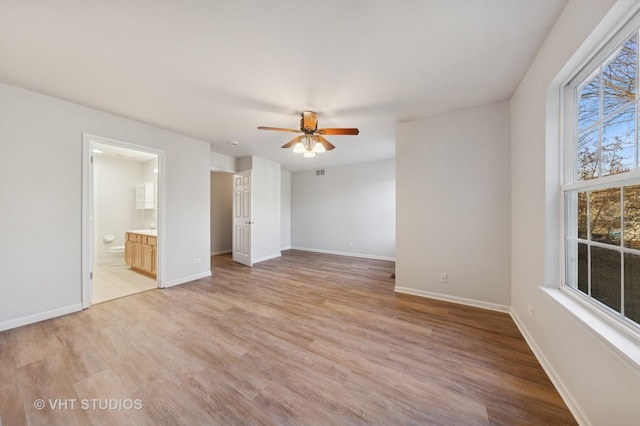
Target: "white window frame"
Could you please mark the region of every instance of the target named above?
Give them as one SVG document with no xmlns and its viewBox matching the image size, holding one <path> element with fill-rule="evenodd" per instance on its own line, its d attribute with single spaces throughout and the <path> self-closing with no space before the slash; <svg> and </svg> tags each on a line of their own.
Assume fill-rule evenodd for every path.
<svg viewBox="0 0 640 426">
<path fill-rule="evenodd" d="M 581 181 L 577 180 L 577 140 L 578 130 L 577 109 L 580 91 L 600 69 L 601 65 L 617 54 L 617 48 L 636 33 L 640 42 L 640 14 L 629 21 L 614 35 L 603 43 L 601 48 L 579 67 L 561 87 L 560 95 L 561 109 L 561 129 L 560 195 L 559 199 L 560 213 L 559 217 L 560 245 L 560 289 L 562 290 L 623 334 L 640 344 L 640 325 L 622 316 L 600 302 L 567 283 L 567 252 L 569 248 L 565 242 L 567 237 L 566 214 L 577 215 L 573 207 L 565 204 L 565 197 L 568 193 L 626 186 L 640 183 L 640 164 L 628 172 Z M 636 132 L 640 135 L 640 83 L 636 89 Z M 627 249 L 623 247 L 605 245 L 591 242 L 591 246 L 601 246 L 619 251 L 640 254 L 640 250 Z M 636 157 L 640 156 L 640 148 L 636 148 Z M 640 64 L 636 68 L 640 78 Z M 624 305 L 624 293 L 622 293 L 622 301 Z M 621 291 L 624 292 L 623 282 Z"/>
</svg>

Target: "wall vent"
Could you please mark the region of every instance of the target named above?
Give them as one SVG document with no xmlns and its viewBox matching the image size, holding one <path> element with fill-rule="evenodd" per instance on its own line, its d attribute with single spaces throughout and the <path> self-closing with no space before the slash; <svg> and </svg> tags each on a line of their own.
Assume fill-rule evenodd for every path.
<svg viewBox="0 0 640 426">
<path fill-rule="evenodd" d="M 319 169 L 321 170 L 316 170 L 316 176 L 324 176 L 325 174 L 325 170 L 323 169 Z"/>
</svg>

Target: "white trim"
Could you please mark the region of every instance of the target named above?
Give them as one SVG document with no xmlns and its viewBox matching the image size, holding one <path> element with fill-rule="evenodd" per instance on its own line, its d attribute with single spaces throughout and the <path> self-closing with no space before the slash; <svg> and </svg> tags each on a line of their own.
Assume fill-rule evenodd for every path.
<svg viewBox="0 0 640 426">
<path fill-rule="evenodd" d="M 93 244 L 94 238 L 93 213 L 93 190 L 92 153 L 92 146 L 90 135 L 82 133 L 82 189 L 81 212 L 81 302 L 82 308 L 87 308 L 91 305 L 93 285 L 92 281 L 94 249 Z"/>
<path fill-rule="evenodd" d="M 620 174 L 609 175 L 588 180 L 578 181 L 574 183 L 562 185 L 562 191 L 564 192 L 571 191 L 607 189 L 612 187 L 634 185 L 640 182 L 640 168 L 636 168 Z"/>
<path fill-rule="evenodd" d="M 626 333 L 626 328 L 622 328 L 617 321 L 612 320 L 608 322 L 606 316 L 594 312 L 586 305 L 574 299 L 568 292 L 558 289 L 544 287 L 540 287 L 546 297 L 560 307 L 560 311 L 577 324 L 590 335 L 595 338 L 595 341 L 621 361 L 621 363 L 637 376 L 640 377 L 640 346 L 637 341 Z"/>
<path fill-rule="evenodd" d="M 238 172 L 235 170 L 228 169 L 215 166 L 210 166 L 210 171 L 215 172 L 223 173 L 234 174 Z"/>
<path fill-rule="evenodd" d="M 519 318 L 515 310 L 511 309 L 510 314 L 514 322 L 530 348 L 554 386 L 558 391 L 564 401 L 579 425 L 586 425 L 590 424 L 587 418 L 573 396 L 569 389 L 562 380 L 560 376 L 555 370 L 552 365 L 544 355 L 543 351 L 539 347 L 533 337 L 528 331 Z"/>
<path fill-rule="evenodd" d="M 197 280 L 202 278 L 206 278 L 212 276 L 211 270 L 203 273 L 190 276 L 164 282 L 161 283 L 160 288 L 166 288 L 186 283 Z"/>
<path fill-rule="evenodd" d="M 231 253 L 232 251 L 232 249 L 225 249 L 227 250 L 223 250 L 215 251 L 210 253 L 210 256 L 215 256 L 223 254 Z"/>
<path fill-rule="evenodd" d="M 505 313 L 510 313 L 511 309 L 509 306 L 497 304 L 454 296 L 436 293 L 404 287 L 395 286 L 394 291 L 398 293 L 408 294 L 423 297 L 470 306 L 495 311 Z"/>
<path fill-rule="evenodd" d="M 256 259 L 252 259 L 252 264 L 254 264 L 268 260 L 276 258 L 281 257 L 281 253 L 279 251 L 278 253 L 266 256 Z"/>
<path fill-rule="evenodd" d="M 297 246 L 291 246 L 290 249 L 297 250 L 313 252 L 321 253 L 338 255 L 352 257 L 364 258 L 378 260 L 392 261 L 395 262 L 395 257 L 381 256 L 376 255 L 344 252 L 312 248 L 303 247 Z"/>
<path fill-rule="evenodd" d="M 81 303 L 76 304 L 39 313 L 18 318 L 6 321 L 0 323 L 0 332 L 7 330 L 42 321 L 72 313 L 81 311 L 83 308 Z"/>
<path fill-rule="evenodd" d="M 281 251 L 289 250 L 293 248 L 289 245 L 290 246 L 282 247 L 281 246 Z"/>
</svg>

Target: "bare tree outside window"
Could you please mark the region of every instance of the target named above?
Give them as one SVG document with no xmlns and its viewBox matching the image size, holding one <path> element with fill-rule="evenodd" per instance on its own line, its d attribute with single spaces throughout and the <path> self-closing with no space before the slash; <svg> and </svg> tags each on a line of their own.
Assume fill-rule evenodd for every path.
<svg viewBox="0 0 640 426">
<path fill-rule="evenodd" d="M 636 130 L 637 66 L 638 60 L 636 35 L 625 43 L 614 58 L 607 64 L 600 67 L 597 74 L 582 88 L 578 105 L 578 137 L 577 152 L 578 180 L 588 180 L 603 176 L 625 172 L 635 167 L 637 139 Z"/>
</svg>

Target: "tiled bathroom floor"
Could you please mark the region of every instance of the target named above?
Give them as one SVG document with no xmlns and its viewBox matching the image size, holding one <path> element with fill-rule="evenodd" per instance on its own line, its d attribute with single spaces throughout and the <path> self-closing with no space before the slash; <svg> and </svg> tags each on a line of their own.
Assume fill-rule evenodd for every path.
<svg viewBox="0 0 640 426">
<path fill-rule="evenodd" d="M 158 287 L 156 280 L 147 276 L 129 269 L 127 265 L 94 264 L 93 297 L 92 304 L 100 303 L 106 301 L 136 293 Z"/>
</svg>

